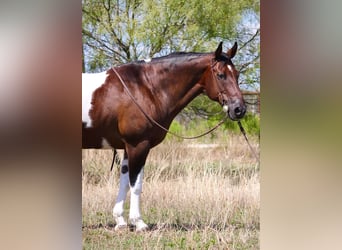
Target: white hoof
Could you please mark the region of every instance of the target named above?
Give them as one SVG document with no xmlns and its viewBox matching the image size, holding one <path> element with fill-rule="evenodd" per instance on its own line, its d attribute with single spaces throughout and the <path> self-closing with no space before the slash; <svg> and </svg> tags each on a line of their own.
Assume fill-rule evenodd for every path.
<svg viewBox="0 0 342 250">
<path fill-rule="evenodd" d="M 122 229 L 127 229 L 127 223 L 124 218 L 123 216 L 113 216 L 115 217 L 116 225 L 114 229 L 115 231 L 124 230 Z"/>
<path fill-rule="evenodd" d="M 114 227 L 114 231 L 122 231 L 127 229 L 127 227 L 128 229 L 127 224 L 118 224 Z"/>
<path fill-rule="evenodd" d="M 137 232 L 145 231 L 148 230 L 148 225 L 144 223 L 144 221 L 143 220 L 139 218 L 140 219 L 131 219 L 130 221 L 133 226 L 135 226 Z"/>
</svg>

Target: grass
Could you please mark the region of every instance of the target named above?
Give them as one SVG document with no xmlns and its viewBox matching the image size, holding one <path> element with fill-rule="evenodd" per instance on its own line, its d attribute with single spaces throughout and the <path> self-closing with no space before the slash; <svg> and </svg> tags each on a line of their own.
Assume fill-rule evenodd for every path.
<svg viewBox="0 0 342 250">
<path fill-rule="evenodd" d="M 144 221 L 150 226 L 150 230 L 142 233 L 137 233 L 129 229 L 125 232 L 115 232 L 113 219 L 111 214 L 118 190 L 119 174 L 118 168 L 109 172 L 112 154 L 111 150 L 83 150 L 82 200 L 83 238 L 83 249 L 259 249 L 259 212 L 260 208 L 259 167 L 241 135 L 229 134 L 214 142 L 218 145 L 213 148 L 198 148 L 189 146 L 193 141 L 182 141 L 168 140 L 153 149 L 148 158 L 145 168 L 141 210 Z M 257 138 L 252 138 L 252 146 L 258 147 Z M 128 214 L 128 203 L 126 203 L 126 218 Z"/>
</svg>

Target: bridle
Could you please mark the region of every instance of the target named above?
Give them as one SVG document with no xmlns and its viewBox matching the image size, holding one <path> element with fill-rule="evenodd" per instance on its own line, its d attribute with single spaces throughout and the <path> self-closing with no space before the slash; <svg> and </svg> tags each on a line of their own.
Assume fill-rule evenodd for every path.
<svg viewBox="0 0 342 250">
<path fill-rule="evenodd" d="M 218 90 L 217 96 L 218 100 L 222 107 L 225 105 L 228 105 L 228 96 L 226 95 L 226 91 L 219 80 L 216 78 L 219 77 L 215 74 L 214 69 L 215 65 L 216 66 L 219 61 L 218 61 L 215 59 L 213 59 L 213 62 L 211 66 L 211 71 L 213 79 L 216 84 L 216 86 Z"/>
<path fill-rule="evenodd" d="M 218 98 L 219 102 L 223 107 L 226 105 L 228 105 L 228 98 L 226 94 L 226 92 L 220 83 L 217 79 L 218 76 L 215 75 L 214 70 L 213 70 L 216 65 L 219 62 L 215 59 L 213 59 L 213 63 L 211 66 L 211 70 L 212 76 L 216 84 L 218 91 Z M 240 120 L 237 121 L 240 130 L 244 137 L 247 143 L 255 158 L 260 162 L 259 156 L 257 154 L 251 145 L 247 137 L 246 132 L 242 125 Z"/>
</svg>

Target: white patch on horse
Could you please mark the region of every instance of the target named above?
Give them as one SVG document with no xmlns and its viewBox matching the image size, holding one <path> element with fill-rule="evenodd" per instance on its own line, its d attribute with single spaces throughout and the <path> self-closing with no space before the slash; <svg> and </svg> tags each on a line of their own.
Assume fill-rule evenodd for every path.
<svg viewBox="0 0 342 250">
<path fill-rule="evenodd" d="M 90 127 L 92 126 L 92 122 L 90 116 L 89 117 L 89 112 L 91 108 L 91 103 L 93 92 L 97 89 L 104 83 L 107 76 L 107 72 L 102 72 L 100 73 L 94 73 L 90 74 L 86 73 L 82 73 L 82 122 L 86 122 L 86 127 Z"/>
<path fill-rule="evenodd" d="M 151 62 L 152 59 L 151 58 L 147 58 L 143 60 L 147 63 Z"/>
<path fill-rule="evenodd" d="M 227 65 L 228 69 L 232 72 L 233 72 L 232 66 L 231 65 Z"/>
<path fill-rule="evenodd" d="M 122 173 L 121 170 L 120 176 L 120 180 L 119 193 L 117 198 L 116 203 L 113 209 L 113 213 L 116 223 L 115 230 L 119 230 L 126 227 L 127 223 L 123 216 L 124 210 L 124 203 L 127 196 L 128 189 L 130 188 L 131 195 L 130 200 L 130 204 L 129 219 L 130 223 L 136 227 L 136 231 L 143 231 L 147 229 L 148 225 L 141 219 L 140 208 L 140 198 L 142 190 L 143 178 L 144 172 L 143 168 L 142 168 L 133 187 L 130 187 L 129 182 L 129 172 Z M 124 159 L 122 162 L 122 166 L 128 165 L 128 160 Z"/>
<path fill-rule="evenodd" d="M 131 194 L 129 217 L 130 223 L 135 226 L 136 226 L 136 231 L 143 231 L 147 229 L 148 227 L 141 218 L 140 209 L 140 198 L 142 190 L 143 178 L 144 173 L 144 169 L 142 168 L 139 174 L 138 174 L 136 182 L 133 187 L 130 188 Z"/>
<path fill-rule="evenodd" d="M 113 148 L 108 141 L 104 138 L 102 138 L 102 143 L 101 144 L 103 149 L 112 149 Z"/>
<path fill-rule="evenodd" d="M 122 173 L 122 171 L 120 171 L 120 181 L 119 192 L 115 205 L 113 209 L 113 215 L 115 219 L 116 223 L 115 230 L 119 230 L 126 227 L 127 223 L 123 216 L 124 210 L 124 203 L 126 199 L 127 193 L 129 189 L 129 174 L 128 172 Z M 122 167 L 124 166 L 128 166 L 128 159 L 123 159 L 122 163 Z"/>
</svg>

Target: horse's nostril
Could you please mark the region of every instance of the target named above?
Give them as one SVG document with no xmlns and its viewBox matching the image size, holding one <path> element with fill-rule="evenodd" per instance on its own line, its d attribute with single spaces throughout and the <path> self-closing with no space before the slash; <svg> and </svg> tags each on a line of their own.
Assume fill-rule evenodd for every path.
<svg viewBox="0 0 342 250">
<path fill-rule="evenodd" d="M 239 116 L 240 114 L 241 116 L 242 111 L 240 107 L 236 107 L 234 110 L 235 114 Z"/>
<path fill-rule="evenodd" d="M 237 118 L 242 118 L 244 115 L 246 111 L 247 110 L 243 107 L 239 106 L 235 108 L 234 107 L 234 112 Z"/>
</svg>

